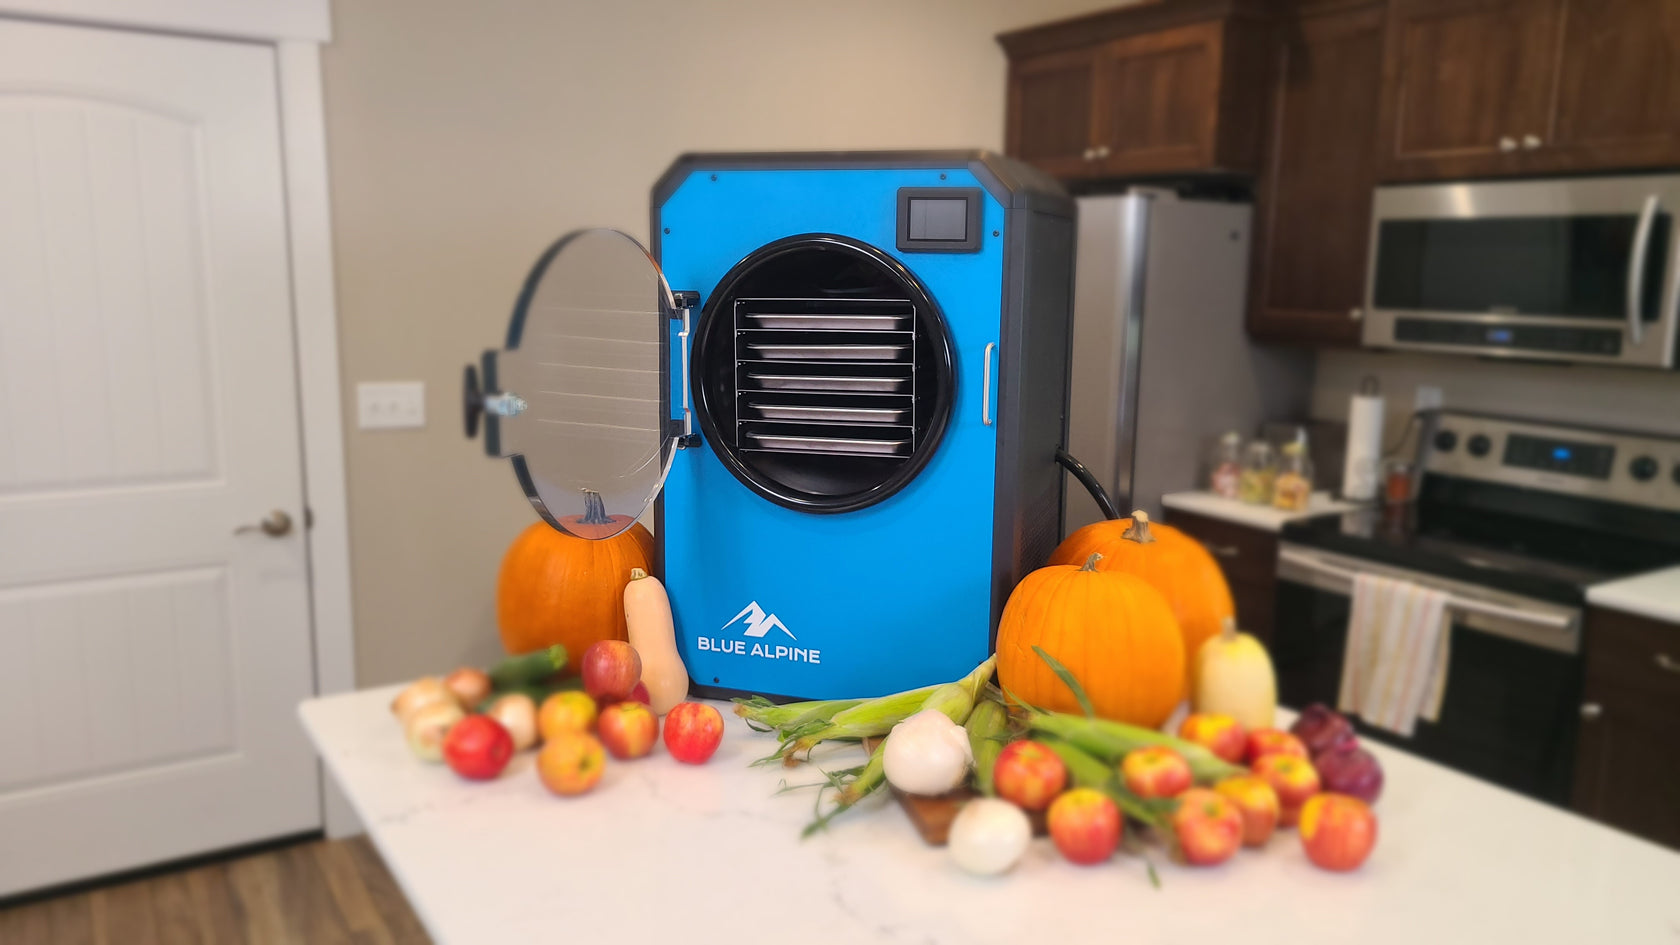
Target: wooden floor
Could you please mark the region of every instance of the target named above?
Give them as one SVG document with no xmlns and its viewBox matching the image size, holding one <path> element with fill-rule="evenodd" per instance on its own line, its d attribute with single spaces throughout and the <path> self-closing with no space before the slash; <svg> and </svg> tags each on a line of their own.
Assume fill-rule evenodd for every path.
<svg viewBox="0 0 1680 945">
<path fill-rule="evenodd" d="M 214 945 L 246 943 L 253 945 L 429 945 L 430 940 L 379 857 L 364 836 L 345 841 L 308 840 L 221 861 L 211 862 L 0 908 L 0 944 L 11 945 Z"/>
</svg>

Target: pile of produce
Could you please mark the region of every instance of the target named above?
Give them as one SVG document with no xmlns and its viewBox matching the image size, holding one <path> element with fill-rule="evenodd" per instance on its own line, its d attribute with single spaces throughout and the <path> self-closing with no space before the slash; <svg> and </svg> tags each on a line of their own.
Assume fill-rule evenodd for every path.
<svg viewBox="0 0 1680 945">
<path fill-rule="evenodd" d="M 488 781 L 501 775 L 515 753 L 539 746 L 535 767 L 543 786 L 559 796 L 574 796 L 592 791 L 605 771 L 607 754 L 622 762 L 648 756 L 660 739 L 660 716 L 664 718 L 663 741 L 669 754 L 679 762 L 702 765 L 714 754 L 723 736 L 723 718 L 715 707 L 686 701 L 687 675 L 676 649 L 669 603 L 661 583 L 637 567 L 622 594 L 629 641 L 614 638 L 598 639 L 585 649 L 578 675 L 568 675 L 568 649 L 558 642 L 532 653 L 510 657 L 488 671 L 464 666 L 443 678 L 425 677 L 404 688 L 392 705 L 414 754 L 423 761 L 444 762 L 463 779 Z"/>
<path fill-rule="evenodd" d="M 1145 857 L 1152 842 L 1192 867 L 1225 863 L 1242 847 L 1264 848 L 1278 828 L 1296 827 L 1307 858 L 1324 869 L 1343 871 L 1361 866 L 1376 842 L 1376 819 L 1371 810 L 1383 782 L 1376 758 L 1359 747 L 1350 722 L 1323 706 L 1313 706 L 1288 733 L 1272 727 L 1276 700 L 1275 675 L 1263 645 L 1235 628 L 1228 590 L 1214 560 L 1189 537 L 1150 522 L 1140 511 L 1129 520 L 1097 523 L 1071 535 L 1050 566 L 1031 573 L 1015 589 L 1000 620 L 996 655 L 959 681 L 882 697 L 775 705 L 761 699 L 737 700 L 736 713 L 779 742 L 763 763 L 800 764 L 823 742 L 878 740 L 861 766 L 824 773 L 809 836 L 886 784 L 905 797 L 942 799 L 960 807 L 951 822 L 948 843 L 954 862 L 967 871 L 988 875 L 1010 870 L 1027 850 L 1039 815 L 1061 856 L 1079 865 L 1107 862 L 1120 848 Z M 1192 710 L 1172 736 L 1160 729 L 1188 695 Z"/>
</svg>

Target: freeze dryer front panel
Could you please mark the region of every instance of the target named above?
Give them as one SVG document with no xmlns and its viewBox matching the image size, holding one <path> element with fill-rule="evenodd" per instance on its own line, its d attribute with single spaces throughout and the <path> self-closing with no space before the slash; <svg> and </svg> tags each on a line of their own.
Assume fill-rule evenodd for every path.
<svg viewBox="0 0 1680 945">
<path fill-rule="evenodd" d="M 678 451 L 664 489 L 658 535 L 683 658 L 695 682 L 719 689 L 820 698 L 874 695 L 962 676 L 987 656 L 990 648 L 997 437 L 995 422 L 998 393 L 996 356 L 1004 291 L 1005 212 L 964 166 L 941 169 L 743 170 L 696 168 L 655 211 L 657 255 L 669 285 L 700 292 L 704 319 L 730 318 L 730 311 L 706 303 L 729 269 L 767 244 L 803 234 L 830 234 L 870 246 L 898 261 L 929 295 L 950 334 L 954 395 L 942 438 L 915 477 L 886 499 L 856 510 L 821 514 L 785 507 L 760 495 L 731 473 L 710 443 Z M 979 193 L 979 247 L 973 252 L 902 252 L 896 249 L 900 188 L 959 188 Z M 680 418 L 683 344 L 675 321 L 670 337 L 672 418 Z"/>
</svg>

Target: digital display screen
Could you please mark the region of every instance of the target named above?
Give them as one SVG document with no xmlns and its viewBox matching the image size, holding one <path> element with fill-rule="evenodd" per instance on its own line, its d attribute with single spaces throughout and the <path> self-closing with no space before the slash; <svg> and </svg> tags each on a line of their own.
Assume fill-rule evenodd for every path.
<svg viewBox="0 0 1680 945">
<path fill-rule="evenodd" d="M 1507 437 L 1503 460 L 1505 465 L 1598 479 L 1608 479 L 1613 469 L 1615 450 L 1613 446 L 1566 441 L 1515 434 Z"/>
<path fill-rule="evenodd" d="M 1486 334 L 1486 339 L 1489 343 L 1504 344 L 1510 344 L 1514 339 L 1514 335 L 1512 329 L 1489 329 Z"/>
</svg>

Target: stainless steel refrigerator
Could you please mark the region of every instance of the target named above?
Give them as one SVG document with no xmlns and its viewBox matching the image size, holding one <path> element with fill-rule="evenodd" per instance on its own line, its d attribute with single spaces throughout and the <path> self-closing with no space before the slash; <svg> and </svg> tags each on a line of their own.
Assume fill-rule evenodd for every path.
<svg viewBox="0 0 1680 945">
<path fill-rule="evenodd" d="M 1123 513 L 1139 507 L 1158 517 L 1162 494 L 1205 487 L 1209 457 L 1221 434 L 1232 429 L 1251 439 L 1262 420 L 1306 417 L 1312 379 L 1310 352 L 1254 345 L 1244 328 L 1252 210 L 1248 204 L 1180 198 L 1165 190 L 1136 190 L 1118 195 L 1085 197 L 1078 200 L 1078 232 L 1068 449 L 1096 474 Z M 1065 491 L 1065 533 L 1103 517 L 1085 490 L 1070 480 Z"/>
</svg>

